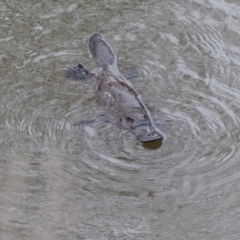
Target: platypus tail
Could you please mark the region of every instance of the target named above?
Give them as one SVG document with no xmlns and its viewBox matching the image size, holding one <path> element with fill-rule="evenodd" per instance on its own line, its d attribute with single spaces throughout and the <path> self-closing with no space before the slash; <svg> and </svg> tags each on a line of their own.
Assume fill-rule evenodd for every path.
<svg viewBox="0 0 240 240">
<path fill-rule="evenodd" d="M 116 57 L 111 46 L 108 44 L 102 35 L 98 33 L 94 33 L 87 41 L 87 46 L 97 66 L 106 69 L 110 69 L 108 68 L 115 67 L 117 70 L 117 62 Z"/>
</svg>

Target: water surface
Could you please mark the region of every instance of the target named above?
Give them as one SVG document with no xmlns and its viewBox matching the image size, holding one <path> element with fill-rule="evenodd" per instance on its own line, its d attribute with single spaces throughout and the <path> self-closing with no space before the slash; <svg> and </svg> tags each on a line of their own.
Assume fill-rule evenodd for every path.
<svg viewBox="0 0 240 240">
<path fill-rule="evenodd" d="M 240 231 L 239 213 L 240 151 L 239 145 L 240 101 L 240 2 L 227 0 L 143 1 L 102 1 L 98 2 L 80 1 L 5 1 L 0 4 L 0 144 L 1 148 L 0 167 L 0 239 L 168 239 L 172 240 L 191 239 L 239 239 Z M 96 128 L 89 127 L 77 128 L 73 126 L 76 121 L 97 118 L 105 112 L 96 100 L 91 86 L 86 83 L 70 81 L 64 77 L 64 69 L 82 62 L 89 70 L 95 66 L 86 49 L 85 41 L 95 31 L 102 33 L 114 49 L 121 69 L 136 65 L 141 75 L 133 81 L 134 86 L 142 93 L 144 101 L 156 119 L 168 127 L 163 131 L 166 137 L 162 145 L 148 150 L 129 133 L 110 123 Z"/>
</svg>

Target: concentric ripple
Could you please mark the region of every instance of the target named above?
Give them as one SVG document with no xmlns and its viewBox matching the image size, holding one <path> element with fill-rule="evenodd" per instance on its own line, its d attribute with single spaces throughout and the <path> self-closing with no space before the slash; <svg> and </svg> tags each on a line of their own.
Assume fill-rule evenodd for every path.
<svg viewBox="0 0 240 240">
<path fill-rule="evenodd" d="M 239 3 L 235 1 L 194 0 L 190 1 L 115 1 L 109 2 L 63 1 L 31 3 L 4 1 L 0 4 L 1 35 L 0 44 L 0 99 L 0 144 L 2 152 L 0 163 L 1 188 L 0 193 L 0 232 L 8 239 L 120 239 L 239 239 L 240 145 L 240 86 Z M 80 63 L 91 71 L 95 62 L 89 57 L 85 43 L 90 34 L 96 31 L 101 32 L 114 48 L 121 70 L 136 65 L 141 76 L 133 80 L 133 84 L 139 91 L 165 137 L 163 143 L 146 145 L 139 143 L 133 135 L 110 122 L 100 122 L 106 116 L 104 108 L 95 100 L 93 87 L 86 82 L 67 80 L 64 75 L 64 70 Z M 87 124 L 95 121 L 100 124 Z"/>
</svg>

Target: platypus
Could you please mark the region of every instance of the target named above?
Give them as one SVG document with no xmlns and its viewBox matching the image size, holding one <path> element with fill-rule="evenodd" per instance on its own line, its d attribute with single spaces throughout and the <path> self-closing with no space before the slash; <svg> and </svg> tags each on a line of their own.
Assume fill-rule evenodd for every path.
<svg viewBox="0 0 240 240">
<path fill-rule="evenodd" d="M 93 33 L 87 41 L 87 47 L 97 66 L 93 71 L 89 71 L 80 64 L 76 67 L 70 69 L 66 72 L 66 76 L 70 78 L 90 81 L 94 83 L 95 94 L 100 103 L 104 105 L 108 113 L 121 127 L 128 130 L 135 135 L 138 140 L 143 143 L 163 140 L 163 136 L 156 128 L 154 124 L 149 111 L 143 102 L 141 96 L 138 92 L 132 85 L 130 81 L 126 79 L 126 76 L 130 78 L 135 75 L 134 70 L 132 74 L 127 73 L 123 74 L 119 72 L 116 56 L 112 48 L 100 33 Z"/>
</svg>

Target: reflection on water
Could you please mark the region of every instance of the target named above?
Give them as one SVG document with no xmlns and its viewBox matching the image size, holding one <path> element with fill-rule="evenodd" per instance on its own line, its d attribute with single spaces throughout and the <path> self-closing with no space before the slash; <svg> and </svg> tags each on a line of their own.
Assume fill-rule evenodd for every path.
<svg viewBox="0 0 240 240">
<path fill-rule="evenodd" d="M 191 239 L 239 239 L 239 198 L 240 165 L 239 161 L 240 87 L 239 83 L 240 69 L 239 21 L 240 4 L 236 1 L 168 1 L 162 2 L 154 1 L 122 1 L 118 3 L 109 1 L 94 3 L 88 1 L 26 2 L 0 2 L 0 77 L 1 81 L 0 134 L 1 157 L 0 162 L 0 239 Z M 95 66 L 87 52 L 85 42 L 94 31 L 101 32 L 115 49 L 121 70 L 137 65 L 141 76 L 132 83 L 142 93 L 144 100 L 156 119 L 167 125 L 164 141 L 142 145 L 129 133 L 111 124 L 94 127 L 74 127 L 74 122 L 97 118 L 102 115 L 103 109 L 95 99 L 92 87 L 86 83 L 70 81 L 64 77 L 64 69 L 84 62 L 89 70 Z"/>
<path fill-rule="evenodd" d="M 162 145 L 162 141 L 153 141 L 155 142 L 143 143 L 142 146 L 147 149 L 155 150 L 161 147 Z"/>
</svg>

